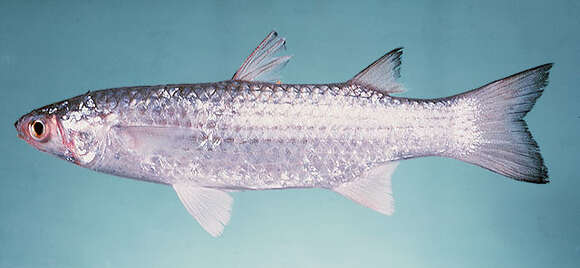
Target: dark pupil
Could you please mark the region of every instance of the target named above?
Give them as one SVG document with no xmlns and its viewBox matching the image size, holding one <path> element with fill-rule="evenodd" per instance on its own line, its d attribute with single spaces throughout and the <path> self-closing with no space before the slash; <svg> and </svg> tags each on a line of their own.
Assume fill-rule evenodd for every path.
<svg viewBox="0 0 580 268">
<path fill-rule="evenodd" d="M 39 122 L 35 122 L 33 125 L 33 128 L 37 136 L 41 136 L 43 134 L 44 128 L 43 124 Z"/>
</svg>

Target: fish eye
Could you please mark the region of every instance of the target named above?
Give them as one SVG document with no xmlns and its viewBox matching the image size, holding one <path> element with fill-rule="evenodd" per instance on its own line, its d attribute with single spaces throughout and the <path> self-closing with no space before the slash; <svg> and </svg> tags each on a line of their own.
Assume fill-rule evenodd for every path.
<svg viewBox="0 0 580 268">
<path fill-rule="evenodd" d="M 29 131 L 31 135 L 35 140 L 40 141 L 47 137 L 47 131 L 45 123 L 41 120 L 35 120 L 30 123 L 29 127 Z"/>
</svg>

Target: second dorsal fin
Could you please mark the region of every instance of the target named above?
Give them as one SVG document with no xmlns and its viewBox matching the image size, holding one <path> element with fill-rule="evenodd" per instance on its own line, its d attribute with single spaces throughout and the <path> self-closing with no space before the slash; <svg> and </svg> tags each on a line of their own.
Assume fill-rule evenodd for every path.
<svg viewBox="0 0 580 268">
<path fill-rule="evenodd" d="M 269 82 L 277 80 L 276 73 L 279 70 L 284 67 L 291 57 L 292 56 L 275 56 L 279 51 L 285 49 L 285 38 L 279 37 L 276 31 L 271 31 L 266 37 L 247 58 L 232 78 L 232 80 L 257 81 L 265 81 Z"/>
<path fill-rule="evenodd" d="M 360 72 L 349 81 L 349 83 L 355 84 L 371 88 L 388 94 L 400 92 L 404 92 L 402 85 L 396 81 L 400 76 L 400 71 L 402 48 L 397 48 L 384 55 Z"/>
</svg>

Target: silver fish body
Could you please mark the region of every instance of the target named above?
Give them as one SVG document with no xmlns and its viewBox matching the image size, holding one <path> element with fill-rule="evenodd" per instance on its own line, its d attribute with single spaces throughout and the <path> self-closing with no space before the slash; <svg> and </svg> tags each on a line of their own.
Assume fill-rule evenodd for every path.
<svg viewBox="0 0 580 268">
<path fill-rule="evenodd" d="M 226 81 L 217 83 L 121 88 L 90 92 L 67 102 L 67 113 L 61 117 L 62 126 L 70 131 L 66 135 L 76 144 L 82 144 L 85 149 L 74 156 L 86 167 L 115 175 L 166 184 L 174 184 L 183 180 L 205 187 L 232 189 L 265 189 L 322 187 L 331 188 L 354 179 L 378 164 L 399 159 L 430 155 L 449 156 L 469 153 L 469 149 L 477 145 L 480 134 L 474 123 L 476 117 L 473 100 L 462 98 L 452 98 L 432 100 L 417 100 L 393 97 L 372 89 L 346 84 L 297 85 L 236 81 Z M 88 127 L 80 122 L 92 122 Z"/>
<path fill-rule="evenodd" d="M 334 191 L 362 205 L 387 215 L 394 213 L 391 178 L 399 160 L 425 156 L 449 157 L 480 166 L 513 179 L 540 184 L 548 183 L 548 174 L 538 147 L 523 118 L 532 108 L 546 86 L 552 64 L 545 64 L 490 83 L 479 88 L 453 96 L 435 99 L 412 99 L 392 96 L 403 89 L 399 83 L 402 49 L 395 49 L 380 58 L 347 82 L 328 84 L 284 84 L 267 82 L 267 77 L 286 64 L 290 56 L 272 56 L 284 47 L 285 40 L 272 31 L 246 60 L 231 80 L 216 83 L 182 84 L 117 88 L 94 91 L 35 110 L 21 117 L 15 124 L 19 137 L 38 149 L 90 169 L 123 177 L 169 185 L 173 188 L 189 213 L 213 236 L 219 236 L 228 222 L 233 201 L 229 191 L 299 188 L 322 188 Z"/>
</svg>

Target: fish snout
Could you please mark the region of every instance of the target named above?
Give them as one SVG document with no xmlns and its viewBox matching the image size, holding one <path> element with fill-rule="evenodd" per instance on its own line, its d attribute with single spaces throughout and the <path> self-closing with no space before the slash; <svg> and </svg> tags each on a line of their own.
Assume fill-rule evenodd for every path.
<svg viewBox="0 0 580 268">
<path fill-rule="evenodd" d="M 28 141 L 27 137 L 28 135 L 27 131 L 28 129 L 28 123 L 30 119 L 30 116 L 28 115 L 24 115 L 14 122 L 14 125 L 17 132 L 17 137 L 26 141 Z"/>
<path fill-rule="evenodd" d="M 14 126 L 17 132 L 17 134 L 19 138 L 23 138 L 22 134 L 21 125 L 20 127 L 21 123 L 21 119 L 23 118 L 21 118 L 19 119 L 14 122 Z"/>
</svg>

